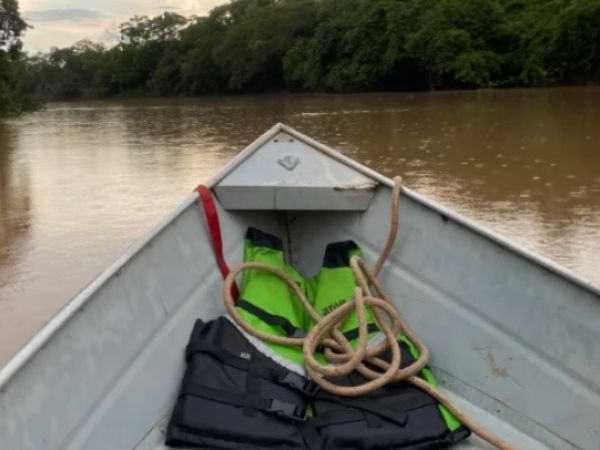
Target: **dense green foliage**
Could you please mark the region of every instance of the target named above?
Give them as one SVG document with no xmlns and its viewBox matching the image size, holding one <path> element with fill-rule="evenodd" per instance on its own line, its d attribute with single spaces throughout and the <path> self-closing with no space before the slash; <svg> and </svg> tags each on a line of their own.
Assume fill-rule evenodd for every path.
<svg viewBox="0 0 600 450">
<path fill-rule="evenodd" d="M 17 0 L 0 0 L 0 117 L 6 115 L 15 114 L 21 111 L 25 103 L 18 81 L 17 72 L 23 68 L 20 37 L 27 26 L 20 16 Z"/>
<path fill-rule="evenodd" d="M 381 89 L 432 89 L 497 86 L 538 86 L 598 77 L 600 66 L 600 0 L 237 0 L 212 10 L 207 17 L 187 19 L 174 13 L 166 13 L 153 18 L 136 16 L 121 26 L 119 44 L 110 48 L 87 41 L 29 58 L 19 78 L 29 93 L 50 97 L 64 97 L 84 95 L 105 96 L 126 93 L 158 95 L 186 95 L 290 89 L 295 90 L 347 92 Z"/>
</svg>

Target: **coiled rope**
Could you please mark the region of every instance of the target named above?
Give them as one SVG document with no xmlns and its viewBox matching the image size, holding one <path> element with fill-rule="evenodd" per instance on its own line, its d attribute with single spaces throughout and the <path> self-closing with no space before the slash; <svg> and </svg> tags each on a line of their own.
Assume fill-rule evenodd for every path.
<svg viewBox="0 0 600 450">
<path fill-rule="evenodd" d="M 426 392 L 447 408 L 457 419 L 482 439 L 502 450 L 516 450 L 512 445 L 491 433 L 463 413 L 438 389 L 417 376 L 429 361 L 429 350 L 413 331 L 393 304 L 385 290 L 376 277 L 392 250 L 398 231 L 398 212 L 402 182 L 400 177 L 395 177 L 391 203 L 391 218 L 388 239 L 374 267 L 370 270 L 361 258 L 352 255 L 350 262 L 357 284 L 353 298 L 323 317 L 313 307 L 293 279 L 280 269 L 262 263 L 246 262 L 234 268 L 225 279 L 223 296 L 226 310 L 239 326 L 251 335 L 264 341 L 276 344 L 302 347 L 306 364 L 306 371 L 310 378 L 325 391 L 339 396 L 361 396 L 391 382 L 407 381 Z M 285 282 L 316 324 L 305 338 L 292 338 L 272 335 L 249 326 L 238 313 L 232 293 L 236 276 L 246 270 L 261 270 L 271 273 Z M 405 368 L 400 368 L 401 358 L 400 347 L 396 337 L 400 332 L 411 340 L 419 351 L 419 358 Z M 358 316 L 358 347 L 354 349 L 338 327 L 354 310 Z M 367 347 L 368 333 L 365 307 L 370 308 L 386 339 L 371 348 Z M 370 381 L 357 386 L 342 386 L 334 384 L 324 378 L 346 375 L 355 370 Z M 322 349 L 325 356 L 333 365 L 322 365 L 314 357 L 317 348 Z M 377 356 L 389 348 L 391 352 L 391 358 L 389 362 Z M 368 367 L 365 363 L 383 370 L 379 372 Z"/>
</svg>

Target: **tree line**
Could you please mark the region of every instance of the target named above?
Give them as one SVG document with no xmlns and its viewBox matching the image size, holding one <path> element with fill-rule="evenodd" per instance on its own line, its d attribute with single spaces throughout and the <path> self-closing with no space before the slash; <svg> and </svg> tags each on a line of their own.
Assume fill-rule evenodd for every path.
<svg viewBox="0 0 600 450">
<path fill-rule="evenodd" d="M 21 51 L 21 36 L 27 25 L 20 15 L 17 0 L 0 0 L 0 117 L 7 115 L 19 113 L 29 102 L 24 94 L 22 89 L 18 82 L 18 74 L 21 70 L 23 62 L 23 55 Z"/>
<path fill-rule="evenodd" d="M 378 90 L 405 90 L 552 85 L 586 79 L 598 79 L 600 72 L 600 0 L 236 0 L 215 8 L 205 17 L 186 17 L 170 12 L 154 17 L 136 16 L 119 26 L 119 43 L 111 47 L 85 40 L 66 48 L 53 48 L 47 53 L 29 57 L 15 50 L 14 72 L 18 72 L 18 91 L 27 95 L 50 98 L 127 95 L 194 95 L 288 90 L 347 92 Z M 11 5 L 17 0 L 0 0 Z M 24 29 L 18 27 L 13 39 Z"/>
</svg>

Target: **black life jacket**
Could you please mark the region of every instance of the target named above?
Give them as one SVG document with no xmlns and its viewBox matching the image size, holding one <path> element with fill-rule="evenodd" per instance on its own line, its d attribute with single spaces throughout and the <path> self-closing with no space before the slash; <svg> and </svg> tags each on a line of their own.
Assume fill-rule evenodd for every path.
<svg viewBox="0 0 600 450">
<path fill-rule="evenodd" d="M 382 450 L 418 450 L 447 448 L 469 436 L 469 430 L 463 426 L 451 431 L 442 418 L 437 401 L 421 390 L 406 382 L 389 384 L 366 395 L 356 398 L 336 396 L 321 390 L 317 391 L 314 384 L 305 378 L 279 365 L 259 352 L 228 319 L 222 317 L 205 323 L 200 320 L 196 322 L 186 352 L 187 367 L 177 401 L 167 430 L 166 445 L 173 447 L 193 447 L 207 449 L 231 449 L 242 450 L 275 449 L 294 450 L 299 449 Z M 347 376 L 330 380 L 342 385 L 357 385 L 367 381 L 354 372 Z M 414 361 L 405 343 L 401 342 L 403 367 Z M 307 418 L 310 404 L 314 410 L 313 417 Z"/>
<path fill-rule="evenodd" d="M 307 444 L 302 429 L 306 421 L 309 406 L 308 401 L 315 392 L 314 384 L 305 378 L 279 365 L 256 350 L 228 319 L 222 317 L 206 323 L 198 320 L 195 325 L 186 352 L 187 366 L 180 392 L 167 430 L 166 445 L 174 447 L 194 447 L 206 449 L 233 449 L 254 450 L 270 448 L 291 450 L 313 448 Z"/>
</svg>

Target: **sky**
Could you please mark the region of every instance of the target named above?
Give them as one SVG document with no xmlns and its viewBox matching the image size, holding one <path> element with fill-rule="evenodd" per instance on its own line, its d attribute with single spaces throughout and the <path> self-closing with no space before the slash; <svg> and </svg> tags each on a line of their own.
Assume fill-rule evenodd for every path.
<svg viewBox="0 0 600 450">
<path fill-rule="evenodd" d="M 23 39 L 24 49 L 30 53 L 44 52 L 53 47 L 66 47 L 79 40 L 87 38 L 96 41 L 102 41 L 108 43 L 115 42 L 119 24 L 136 14 L 154 16 L 166 11 L 175 12 L 184 16 L 197 15 L 204 15 L 211 9 L 220 4 L 227 3 L 226 0 L 83 0 L 20 0 L 19 3 L 22 17 L 34 28 L 28 29 Z"/>
</svg>

